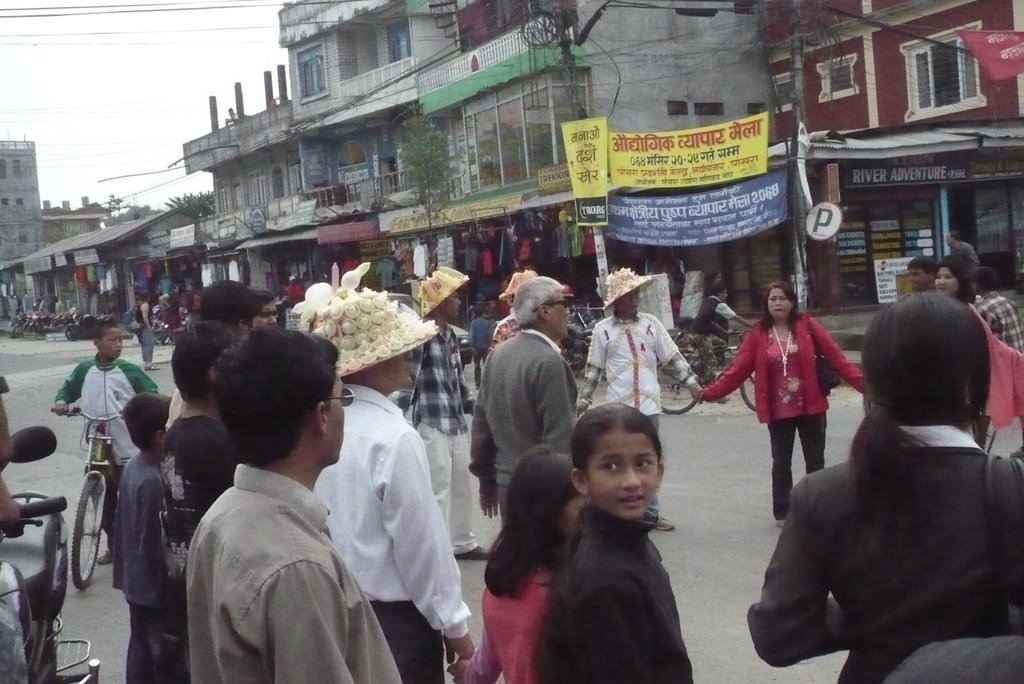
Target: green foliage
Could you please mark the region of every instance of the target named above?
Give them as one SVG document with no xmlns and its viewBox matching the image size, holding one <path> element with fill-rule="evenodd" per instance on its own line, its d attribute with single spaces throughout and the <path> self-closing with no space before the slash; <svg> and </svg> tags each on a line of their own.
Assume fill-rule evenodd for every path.
<svg viewBox="0 0 1024 684">
<path fill-rule="evenodd" d="M 110 227 L 147 217 L 161 212 L 147 205 L 140 206 L 123 203 L 117 215 L 114 215 L 105 221 L 106 227 Z"/>
<path fill-rule="evenodd" d="M 403 171 L 409 187 L 414 191 L 417 201 L 423 205 L 429 217 L 433 218 L 449 198 L 449 181 L 453 174 L 453 159 L 447 135 L 425 116 L 417 113 L 407 119 L 399 132 L 399 154 Z"/>
<path fill-rule="evenodd" d="M 214 195 L 215 194 L 211 191 L 196 193 L 187 193 L 183 195 L 174 197 L 168 199 L 167 204 L 168 208 L 178 210 L 192 220 L 196 220 L 214 215 L 216 211 Z"/>
</svg>

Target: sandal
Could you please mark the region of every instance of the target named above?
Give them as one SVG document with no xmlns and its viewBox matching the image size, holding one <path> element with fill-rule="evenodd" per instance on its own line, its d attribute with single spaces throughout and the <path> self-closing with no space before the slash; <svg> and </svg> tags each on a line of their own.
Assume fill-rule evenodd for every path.
<svg viewBox="0 0 1024 684">
<path fill-rule="evenodd" d="M 146 370 L 158 370 L 160 366 L 153 364 L 149 364 L 151 365 L 147 365 L 143 368 Z"/>
</svg>

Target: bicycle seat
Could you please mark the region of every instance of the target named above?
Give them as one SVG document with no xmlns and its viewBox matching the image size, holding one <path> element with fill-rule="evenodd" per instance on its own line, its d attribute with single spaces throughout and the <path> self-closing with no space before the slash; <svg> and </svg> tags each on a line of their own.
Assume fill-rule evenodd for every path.
<svg viewBox="0 0 1024 684">
<path fill-rule="evenodd" d="M 60 529 L 60 514 L 52 514 L 34 519 L 44 523 L 40 526 L 29 524 L 24 526 L 24 534 L 15 538 L 6 537 L 0 545 L 0 558 L 18 568 L 24 579 L 27 594 L 34 616 L 45 610 L 48 620 L 56 619 L 60 606 L 53 606 L 53 600 L 55 586 L 54 577 Z"/>
</svg>

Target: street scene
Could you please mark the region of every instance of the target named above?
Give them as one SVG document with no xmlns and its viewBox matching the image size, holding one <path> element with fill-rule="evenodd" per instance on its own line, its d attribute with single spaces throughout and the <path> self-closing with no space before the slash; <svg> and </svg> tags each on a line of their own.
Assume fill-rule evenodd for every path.
<svg viewBox="0 0 1024 684">
<path fill-rule="evenodd" d="M 38 425 L 15 445 L 22 460 L 57 436 L 52 456 L 7 466 L 9 434 L 0 435 L 0 684 L 98 684 L 84 657 L 86 639 L 106 681 L 130 684 L 341 681 L 378 684 L 545 684 L 703 683 L 1001 684 L 1023 681 L 1024 508 L 1024 0 L 558 0 L 120 0 L 112 4 L 17 0 L 1 10 L 0 66 L 0 390 L 11 433 Z M 15 503 L 6 490 L 65 498 L 63 536 L 47 502 Z"/>
</svg>

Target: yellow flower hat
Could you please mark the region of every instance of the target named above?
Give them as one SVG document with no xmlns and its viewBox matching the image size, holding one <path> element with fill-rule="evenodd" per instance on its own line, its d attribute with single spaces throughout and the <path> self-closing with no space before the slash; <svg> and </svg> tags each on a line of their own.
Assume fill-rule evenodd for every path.
<svg viewBox="0 0 1024 684">
<path fill-rule="evenodd" d="M 616 300 L 636 290 L 647 287 L 654 279 L 650 276 L 639 276 L 632 269 L 622 268 L 608 274 L 606 281 L 606 293 L 604 299 L 604 308 L 610 308 Z"/>
<path fill-rule="evenodd" d="M 504 300 L 509 300 L 513 299 L 516 292 L 522 284 L 539 276 L 535 270 L 525 270 L 513 274 L 505 291 L 499 295 L 499 299 Z"/>
<path fill-rule="evenodd" d="M 446 267 L 440 267 L 420 284 L 419 296 L 421 315 L 425 316 L 457 290 L 469 281 L 468 276 L 454 269 Z"/>
</svg>

